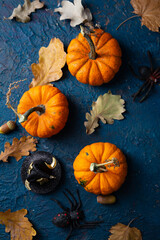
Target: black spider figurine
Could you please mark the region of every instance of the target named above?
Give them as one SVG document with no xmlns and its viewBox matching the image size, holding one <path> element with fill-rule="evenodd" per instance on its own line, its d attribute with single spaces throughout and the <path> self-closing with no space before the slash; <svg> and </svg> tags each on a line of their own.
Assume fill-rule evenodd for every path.
<svg viewBox="0 0 160 240">
<path fill-rule="evenodd" d="M 64 212 L 58 214 L 54 217 L 52 221 L 55 226 L 63 228 L 65 227 L 69 227 L 70 225 L 70 230 L 66 240 L 68 240 L 74 228 L 79 228 L 77 229 L 84 228 L 93 228 L 98 224 L 102 222 L 103 221 L 85 222 L 83 223 L 85 224 L 80 225 L 80 220 L 83 220 L 84 216 L 84 214 L 82 210 L 80 210 L 81 206 L 81 201 L 78 189 L 77 192 L 78 200 L 78 204 L 76 200 L 76 199 L 72 193 L 67 189 L 66 190 L 72 199 L 70 199 L 66 193 L 67 192 L 63 192 L 65 196 L 68 200 L 70 204 L 71 208 L 64 207 L 58 200 L 54 199 L 51 200 L 55 201 Z M 72 201 L 73 199 L 73 203 Z"/>
<path fill-rule="evenodd" d="M 150 51 L 147 51 L 148 56 L 150 63 L 150 67 L 144 66 L 139 67 L 139 71 L 140 75 L 136 74 L 131 65 L 129 64 L 131 70 L 134 76 L 139 79 L 145 81 L 143 85 L 141 87 L 136 93 L 132 95 L 134 101 L 136 97 L 142 95 L 144 92 L 144 95 L 140 100 L 139 102 L 143 102 L 147 97 L 155 83 L 157 83 L 159 81 L 160 77 L 160 67 L 153 69 L 153 66 L 152 59 Z"/>
</svg>

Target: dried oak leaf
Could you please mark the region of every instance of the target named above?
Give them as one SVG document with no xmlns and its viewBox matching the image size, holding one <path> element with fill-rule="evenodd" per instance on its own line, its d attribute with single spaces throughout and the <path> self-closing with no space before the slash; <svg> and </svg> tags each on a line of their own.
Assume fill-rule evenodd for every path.
<svg viewBox="0 0 160 240">
<path fill-rule="evenodd" d="M 130 222 L 127 226 L 123 224 L 119 223 L 117 224 L 110 229 L 111 234 L 113 234 L 107 239 L 110 240 L 142 240 L 142 236 L 140 230 L 134 227 L 131 228 L 129 225 L 130 225 Z"/>
<path fill-rule="evenodd" d="M 94 129 L 100 125 L 98 123 L 99 119 L 105 124 L 105 123 L 112 124 L 114 123 L 114 119 L 119 120 L 125 119 L 123 118 L 125 117 L 121 114 L 126 111 L 124 107 L 125 100 L 124 102 L 123 98 L 122 100 L 120 95 L 112 95 L 111 91 L 107 93 L 99 96 L 97 100 L 97 101 L 92 103 L 92 111 L 91 109 L 90 114 L 88 113 L 86 113 L 86 119 L 89 121 L 84 122 L 84 124 L 86 128 L 86 132 L 87 134 L 91 134 L 96 130 Z"/>
<path fill-rule="evenodd" d="M 18 161 L 24 156 L 28 156 L 30 151 L 36 151 L 36 143 L 38 142 L 37 140 L 30 136 L 24 136 L 19 140 L 16 138 L 13 139 L 13 142 L 11 146 L 9 142 L 6 142 L 5 144 L 5 148 L 4 152 L 1 152 L 0 156 L 0 160 L 2 160 L 4 162 L 8 162 L 8 157 L 12 156 L 13 157 Z"/>
<path fill-rule="evenodd" d="M 0 224 L 6 225 L 5 232 L 10 232 L 11 240 L 20 240 L 18 239 L 25 240 L 32 240 L 32 237 L 36 235 L 36 232 L 29 221 L 27 217 L 23 217 L 27 214 L 27 210 L 26 209 L 22 209 L 12 213 L 10 209 L 5 212 L 0 212 Z"/>
<path fill-rule="evenodd" d="M 59 80 L 62 76 L 63 74 L 61 68 L 64 67 L 64 66 L 66 62 L 66 54 L 64 50 L 64 46 L 62 42 L 58 38 L 54 38 L 53 40 L 52 38 L 47 48 L 43 47 L 42 47 L 39 52 L 39 62 L 38 64 L 34 63 L 31 66 L 33 74 L 35 78 L 32 81 L 30 85 L 30 89 L 32 87 L 44 85 L 49 83 L 55 81 Z"/>
<path fill-rule="evenodd" d="M 160 24 L 160 0 L 131 0 L 131 5 L 132 5 L 134 9 L 134 13 L 142 17 L 141 23 L 142 27 L 144 25 L 152 31 L 159 32 Z"/>
<path fill-rule="evenodd" d="M 81 0 L 74 0 L 74 3 L 64 0 L 66 1 L 62 1 L 61 5 L 63 6 L 58 8 L 57 9 L 56 7 L 55 12 L 59 12 L 61 15 L 60 20 L 70 19 L 71 20 L 70 24 L 73 28 L 74 27 L 84 22 L 85 21 L 90 22 L 92 19 L 92 15 L 89 9 L 88 8 L 84 8 L 81 2 Z"/>
<path fill-rule="evenodd" d="M 18 7 L 13 10 L 12 14 L 9 18 L 5 18 L 8 19 L 12 20 L 14 17 L 19 22 L 25 23 L 30 21 L 30 19 L 29 15 L 37 9 L 43 8 L 44 4 L 45 3 L 43 3 L 38 0 L 36 0 L 32 2 L 29 1 L 31 0 L 24 0 L 24 4 L 22 7 L 19 3 Z"/>
</svg>

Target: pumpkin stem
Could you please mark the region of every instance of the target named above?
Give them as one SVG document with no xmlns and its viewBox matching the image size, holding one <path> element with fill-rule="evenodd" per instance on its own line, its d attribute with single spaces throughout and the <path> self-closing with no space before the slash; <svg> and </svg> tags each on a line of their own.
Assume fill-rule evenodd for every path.
<svg viewBox="0 0 160 240">
<path fill-rule="evenodd" d="M 80 25 L 81 33 L 86 39 L 89 44 L 90 47 L 89 58 L 95 60 L 96 58 L 96 53 L 94 44 L 90 36 L 86 33 L 85 34 L 85 30 L 84 27 Z"/>
<path fill-rule="evenodd" d="M 108 165 L 108 168 L 112 167 L 111 166 L 111 164 L 113 164 L 115 169 L 115 167 L 119 167 L 120 166 L 119 162 L 117 158 L 113 158 L 111 159 L 105 160 L 105 163 L 98 164 L 96 163 L 91 163 L 90 167 L 90 171 L 97 173 L 97 172 L 102 173 L 102 172 L 106 172 L 108 171 L 105 166 L 106 165 Z"/>
<path fill-rule="evenodd" d="M 41 114 L 45 113 L 45 106 L 43 105 L 39 105 L 35 107 L 33 107 L 27 111 L 23 114 L 18 114 L 19 119 L 19 123 L 23 123 L 23 122 L 27 121 L 28 118 L 30 114 L 36 111 L 40 116 Z"/>
<path fill-rule="evenodd" d="M 126 22 L 131 19 L 137 17 L 141 17 L 137 15 L 134 15 L 130 17 L 125 20 L 121 23 L 119 25 L 116 29 L 117 30 Z"/>
</svg>

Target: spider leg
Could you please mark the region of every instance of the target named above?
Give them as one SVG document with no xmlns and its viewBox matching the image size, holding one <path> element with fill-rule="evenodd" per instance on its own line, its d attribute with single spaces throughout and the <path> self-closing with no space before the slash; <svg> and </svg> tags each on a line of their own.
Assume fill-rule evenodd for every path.
<svg viewBox="0 0 160 240">
<path fill-rule="evenodd" d="M 142 92 L 144 91 L 144 88 L 146 88 L 146 83 L 147 85 L 149 81 L 150 80 L 146 81 L 136 93 L 132 95 L 133 97 L 133 102 L 137 96 Z"/>
<path fill-rule="evenodd" d="M 74 207 L 73 203 L 66 193 L 64 191 L 63 193 L 68 200 L 70 204 L 71 208 L 71 212 L 72 211 Z"/>
<path fill-rule="evenodd" d="M 67 236 L 66 240 L 68 240 L 70 237 L 73 230 L 73 226 L 71 224 L 70 230 Z"/>
<path fill-rule="evenodd" d="M 63 206 L 59 201 L 55 199 L 50 199 L 53 201 L 56 203 L 57 203 L 58 206 L 63 210 L 67 212 L 69 211 L 69 209 Z"/>
<path fill-rule="evenodd" d="M 150 63 L 151 73 L 153 70 L 153 65 L 151 52 L 148 50 L 147 52 Z"/>
<path fill-rule="evenodd" d="M 128 63 L 130 70 L 134 77 L 135 77 L 141 80 L 145 80 L 137 74 L 136 73 L 133 68 L 131 64 L 132 63 Z"/>
<path fill-rule="evenodd" d="M 153 77 L 157 78 L 158 80 L 160 77 L 160 67 L 156 69 L 153 73 Z"/>
<path fill-rule="evenodd" d="M 150 86 L 151 82 L 149 79 L 146 81 L 146 84 L 142 90 L 139 94 L 140 97 L 146 89 Z"/>
<path fill-rule="evenodd" d="M 76 210 L 79 210 L 82 205 L 80 196 L 79 191 L 77 188 L 77 192 L 78 200 L 79 200 L 78 205 Z"/>
<path fill-rule="evenodd" d="M 77 207 L 77 202 L 73 194 L 67 189 L 65 189 L 69 194 L 72 198 L 74 202 L 73 205 L 74 205 L 73 207 L 74 211 Z"/>
<path fill-rule="evenodd" d="M 153 86 L 154 82 L 151 82 L 150 86 L 144 97 L 140 100 L 140 103 L 144 101 L 148 95 L 151 90 Z"/>
</svg>

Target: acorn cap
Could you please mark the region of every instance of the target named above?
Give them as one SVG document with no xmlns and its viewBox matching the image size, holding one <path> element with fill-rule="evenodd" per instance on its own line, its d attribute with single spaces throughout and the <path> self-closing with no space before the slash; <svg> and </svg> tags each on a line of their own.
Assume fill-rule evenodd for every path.
<svg viewBox="0 0 160 240">
<path fill-rule="evenodd" d="M 53 156 L 53 155 L 47 152 L 43 151 L 38 151 L 33 153 L 29 156 L 27 156 L 23 162 L 21 169 L 21 177 L 24 184 L 28 190 L 30 190 L 35 193 L 40 194 L 45 194 L 55 190 L 60 181 L 61 177 L 61 166 L 59 162 Z"/>
</svg>

